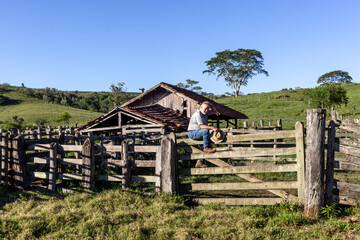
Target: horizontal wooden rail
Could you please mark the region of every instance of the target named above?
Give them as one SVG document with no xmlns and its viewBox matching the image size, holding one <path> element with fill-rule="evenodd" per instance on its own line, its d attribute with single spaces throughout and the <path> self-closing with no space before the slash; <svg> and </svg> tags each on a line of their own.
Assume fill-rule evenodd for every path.
<svg viewBox="0 0 360 240">
<path fill-rule="evenodd" d="M 179 170 L 180 173 L 187 176 L 194 175 L 202 175 L 225 174 L 233 174 L 254 173 L 277 172 L 296 172 L 297 170 L 297 165 L 293 164 L 278 164 L 280 165 L 276 165 L 270 166 L 268 165 L 264 166 L 246 166 L 224 167 L 219 167 L 197 168 L 186 168 Z"/>
<path fill-rule="evenodd" d="M 227 158 L 248 157 L 262 156 L 275 155 L 289 155 L 296 154 L 296 149 L 297 148 L 294 147 L 290 148 L 249 148 L 239 149 L 235 151 L 221 151 L 213 153 L 205 153 L 205 152 L 189 154 L 185 154 L 179 155 L 179 160 L 189 160 L 204 159 L 223 158 Z"/>
<path fill-rule="evenodd" d="M 121 182 L 123 178 L 123 175 L 97 175 L 96 178 L 97 181 L 106 181 Z M 130 179 L 134 182 L 155 182 L 157 177 L 157 176 L 137 175 L 133 175 Z M 60 174 L 57 174 L 57 179 L 64 180 L 76 180 L 81 181 L 82 179 L 82 175 L 80 174 L 58 173 Z M 30 175 L 32 175 L 36 178 L 43 179 L 48 179 L 49 175 L 47 172 L 30 172 Z"/>
<path fill-rule="evenodd" d="M 250 190 L 254 189 L 261 190 L 267 190 L 290 189 L 295 189 L 299 186 L 298 185 L 297 181 L 280 181 L 276 182 L 244 182 L 222 183 L 197 183 L 181 184 L 181 189 L 186 190 L 199 191 L 203 191 L 207 190 L 210 191 L 233 190 Z"/>
<path fill-rule="evenodd" d="M 274 204 L 283 202 L 285 200 L 282 198 L 194 198 L 193 201 L 200 203 L 198 204 L 217 203 L 223 203 L 227 205 L 274 205 Z"/>
</svg>

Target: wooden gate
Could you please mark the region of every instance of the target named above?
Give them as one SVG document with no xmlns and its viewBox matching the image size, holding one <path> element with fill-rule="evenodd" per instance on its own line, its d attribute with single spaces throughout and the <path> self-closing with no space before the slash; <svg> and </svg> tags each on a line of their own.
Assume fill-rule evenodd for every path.
<svg viewBox="0 0 360 240">
<path fill-rule="evenodd" d="M 216 153 L 205 153 L 194 146 L 201 145 L 203 141 L 198 141 L 186 138 L 177 138 L 177 144 L 178 152 L 182 152 L 178 156 L 180 168 L 179 170 L 180 182 L 180 192 L 191 194 L 198 203 L 221 202 L 230 205 L 269 205 L 280 202 L 284 200 L 290 200 L 304 202 L 305 188 L 304 184 L 305 180 L 304 163 L 304 128 L 302 122 L 296 122 L 295 130 L 283 131 L 265 131 L 257 130 L 247 131 L 236 129 L 232 129 L 227 131 L 226 141 L 217 145 L 216 149 Z M 268 174 L 287 173 L 295 173 L 296 179 L 291 181 L 274 177 L 273 181 L 264 181 L 259 174 Z M 239 177 L 239 181 L 221 182 L 210 181 L 211 176 L 219 176 L 234 175 Z M 204 159 L 211 164 L 206 168 L 197 168 L 189 167 L 189 163 L 194 167 L 196 159 Z M 249 190 L 256 191 L 261 190 L 264 194 L 248 197 L 249 194 L 241 194 Z M 215 197 L 218 191 L 221 191 L 220 197 Z M 199 177 L 205 181 L 200 182 Z"/>
</svg>

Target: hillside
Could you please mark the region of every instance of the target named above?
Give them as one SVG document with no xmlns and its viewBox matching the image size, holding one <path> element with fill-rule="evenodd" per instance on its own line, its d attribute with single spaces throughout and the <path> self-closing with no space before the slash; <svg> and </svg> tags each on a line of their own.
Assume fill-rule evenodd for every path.
<svg viewBox="0 0 360 240">
<path fill-rule="evenodd" d="M 58 104 L 50 104 L 42 100 L 27 97 L 23 94 L 16 91 L 9 91 L 2 94 L 6 101 L 1 104 L 0 109 L 0 120 L 2 122 L 11 120 L 12 117 L 16 116 L 24 119 L 27 125 L 32 125 L 36 120 L 40 118 L 50 120 L 49 124 L 56 124 L 50 119 L 54 119 L 64 112 L 68 112 L 71 116 L 69 123 L 71 125 L 79 124 L 83 124 L 92 119 L 101 115 L 102 113 L 88 111 L 88 110 L 79 109 Z"/>
<path fill-rule="evenodd" d="M 306 122 L 306 109 L 311 108 L 303 98 L 303 89 L 296 89 L 294 90 L 285 90 L 266 93 L 246 95 L 237 97 L 230 97 L 220 98 L 216 100 L 218 102 L 241 112 L 246 114 L 250 119 L 246 120 L 250 123 L 253 121 L 258 124 L 261 119 L 265 121 L 265 125 L 270 121 L 275 124 L 278 119 L 282 119 L 284 128 L 287 129 L 292 129 L 297 121 L 301 121 Z M 347 91 L 347 95 L 349 98 L 349 102 L 347 106 L 343 106 L 337 110 L 342 114 L 344 119 L 349 118 L 349 119 L 360 118 L 360 84 L 353 83 L 349 84 L 344 84 L 344 87 Z M 330 112 L 328 109 L 327 113 L 330 117 Z"/>
<path fill-rule="evenodd" d="M 220 103 L 246 114 L 249 118 L 248 123 L 254 122 L 258 124 L 261 119 L 265 121 L 265 125 L 271 121 L 274 125 L 278 119 L 282 119 L 284 128 L 287 129 L 292 129 L 297 121 L 306 121 L 306 109 L 311 108 L 302 97 L 303 89 L 296 89 L 294 90 L 284 90 L 266 93 L 252 94 L 236 97 L 223 97 L 214 100 Z M 44 100 L 33 97 L 30 97 L 21 91 L 16 87 L 8 87 L 2 94 L 0 100 L 0 122 L 9 121 L 12 117 L 16 116 L 24 119 L 27 125 L 32 125 L 39 118 L 50 120 L 49 124 L 58 124 L 51 120 L 57 117 L 64 112 L 68 112 L 72 116 L 69 122 L 70 125 L 81 125 L 99 116 L 104 113 L 65 106 L 60 104 L 50 103 Z M 338 109 L 345 119 L 360 118 L 360 107 L 358 106 L 360 102 L 360 84 L 353 83 L 344 85 L 349 99 L 349 104 Z M 104 95 L 109 93 L 72 92 L 85 99 L 88 96 L 101 96 L 97 99 L 104 99 Z M 136 96 L 139 93 L 127 93 L 129 98 Z M 100 103 L 93 102 L 92 104 L 100 105 Z"/>
</svg>

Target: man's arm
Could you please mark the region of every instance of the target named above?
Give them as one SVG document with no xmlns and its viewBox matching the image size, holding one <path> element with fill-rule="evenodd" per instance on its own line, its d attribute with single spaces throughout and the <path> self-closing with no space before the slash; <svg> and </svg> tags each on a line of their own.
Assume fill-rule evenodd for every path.
<svg viewBox="0 0 360 240">
<path fill-rule="evenodd" d="M 212 126 L 204 125 L 200 125 L 200 128 L 203 129 L 207 129 L 211 130 L 218 131 L 218 128 Z"/>
</svg>

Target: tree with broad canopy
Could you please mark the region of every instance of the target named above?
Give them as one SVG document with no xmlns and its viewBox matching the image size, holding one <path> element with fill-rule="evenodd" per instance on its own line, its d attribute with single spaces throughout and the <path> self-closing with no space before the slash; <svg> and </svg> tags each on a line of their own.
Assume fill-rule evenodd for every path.
<svg viewBox="0 0 360 240">
<path fill-rule="evenodd" d="M 337 83 L 341 84 L 344 83 L 349 83 L 352 81 L 352 77 L 347 72 L 339 70 L 335 70 L 337 71 L 334 71 L 324 74 L 318 78 L 317 83 L 319 84 L 323 84 L 330 83 L 328 84 Z"/>
<path fill-rule="evenodd" d="M 233 51 L 227 50 L 221 52 L 217 52 L 216 56 L 205 62 L 208 68 L 207 70 L 203 71 L 203 73 L 213 74 L 217 75 L 217 79 L 223 77 L 227 83 L 228 86 L 234 88 L 234 93 L 236 97 L 240 95 L 240 86 L 247 86 L 248 80 L 254 76 L 258 74 L 264 74 L 268 77 L 268 72 L 263 69 L 263 58 L 262 54 L 258 51 L 253 49 L 238 49 Z"/>
</svg>

